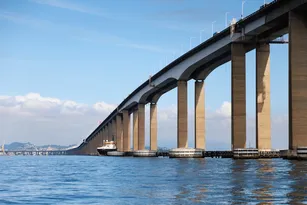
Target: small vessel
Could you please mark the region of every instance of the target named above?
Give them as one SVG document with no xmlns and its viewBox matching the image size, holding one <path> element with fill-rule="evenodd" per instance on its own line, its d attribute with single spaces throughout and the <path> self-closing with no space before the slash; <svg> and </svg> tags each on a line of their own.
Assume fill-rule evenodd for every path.
<svg viewBox="0 0 307 205">
<path fill-rule="evenodd" d="M 0 156 L 5 156 L 6 154 L 4 146 L 4 142 L 2 146 L 1 145 Z"/>
<path fill-rule="evenodd" d="M 117 150 L 116 143 L 114 141 L 110 141 L 106 140 L 107 141 L 103 141 L 103 146 L 99 147 L 97 147 L 97 151 L 98 151 L 100 155 L 106 155 L 107 153 L 107 152 L 111 151 L 115 151 Z"/>
</svg>

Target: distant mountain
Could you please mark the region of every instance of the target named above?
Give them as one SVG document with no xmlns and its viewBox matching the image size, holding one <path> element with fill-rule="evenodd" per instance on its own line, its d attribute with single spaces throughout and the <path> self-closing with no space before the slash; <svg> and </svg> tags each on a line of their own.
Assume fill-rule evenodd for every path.
<svg viewBox="0 0 307 205">
<path fill-rule="evenodd" d="M 5 150 L 36 150 L 36 146 L 28 142 L 26 143 L 16 142 L 14 142 L 10 144 L 6 144 L 5 146 Z"/>
<path fill-rule="evenodd" d="M 10 151 L 22 150 L 29 151 L 35 151 L 52 150 L 64 150 L 71 147 L 76 146 L 74 145 L 63 146 L 61 145 L 47 145 L 37 146 L 29 142 L 25 143 L 19 142 L 14 142 L 10 144 L 5 144 L 5 150 Z"/>
</svg>

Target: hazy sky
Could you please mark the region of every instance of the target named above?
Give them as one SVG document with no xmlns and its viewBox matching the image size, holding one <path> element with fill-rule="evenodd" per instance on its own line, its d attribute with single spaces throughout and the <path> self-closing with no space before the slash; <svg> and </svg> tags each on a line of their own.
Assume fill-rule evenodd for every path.
<svg viewBox="0 0 307 205">
<path fill-rule="evenodd" d="M 233 18 L 239 19 L 241 14 L 241 0 L 128 0 L 86 0 L 0 0 L 0 145 L 5 139 L 6 143 L 15 141 L 30 142 L 37 144 L 70 144 L 79 143 L 97 127 L 99 120 L 103 120 L 116 106 L 140 84 L 184 52 L 195 46 L 212 35 L 212 24 L 214 20 L 214 32 L 225 28 L 225 13 L 228 12 L 228 22 Z M 230 63 L 216 69 L 206 80 L 206 125 L 207 149 L 230 149 Z M 288 132 L 287 118 L 288 114 L 288 89 L 287 85 L 288 75 L 288 45 L 271 45 L 271 94 L 272 116 L 272 135 L 274 148 L 286 148 Z M 158 103 L 158 146 L 176 147 L 176 95 L 175 89 L 161 97 Z M 255 51 L 247 53 L 247 145 L 255 146 Z M 191 79 L 189 83 L 189 146 L 194 147 L 194 120 L 193 116 L 194 98 L 194 83 Z M 247 0 L 244 6 L 244 17 L 256 10 L 265 2 L 261 0 Z M 148 107 L 146 107 L 146 139 L 147 145 L 149 140 L 148 123 Z"/>
</svg>

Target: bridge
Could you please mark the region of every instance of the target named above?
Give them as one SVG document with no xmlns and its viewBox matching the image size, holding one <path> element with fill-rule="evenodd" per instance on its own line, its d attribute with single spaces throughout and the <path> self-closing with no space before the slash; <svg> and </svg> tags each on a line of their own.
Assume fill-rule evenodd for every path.
<svg viewBox="0 0 307 205">
<path fill-rule="evenodd" d="M 66 150 L 51 150 L 37 151 L 21 150 L 15 150 L 13 151 L 5 151 L 4 150 L 3 155 L 15 156 L 16 155 L 67 155 Z"/>
<path fill-rule="evenodd" d="M 177 149 L 188 149 L 188 132 L 187 81 L 195 80 L 195 149 L 205 150 L 205 112 L 204 103 L 205 97 L 204 82 L 213 70 L 227 62 L 231 61 L 231 138 L 232 150 L 246 147 L 246 64 L 245 59 L 246 53 L 254 49 L 256 50 L 256 134 L 256 149 L 261 150 L 271 150 L 270 91 L 270 43 L 281 43 L 275 40 L 284 35 L 289 33 L 289 79 L 288 83 L 289 89 L 289 153 L 300 147 L 307 147 L 307 20 L 307 0 L 276 0 L 264 6 L 250 15 L 240 20 L 176 59 L 134 90 L 78 147 L 68 151 L 68 154 L 97 155 L 96 148 L 102 145 L 103 140 L 110 140 L 114 136 L 119 152 L 125 152 L 136 151 L 145 150 L 145 105 L 150 103 L 150 150 L 157 151 L 157 107 L 159 99 L 162 95 L 177 87 Z M 130 145 L 131 138 L 130 133 L 131 126 L 130 115 L 133 115 L 133 145 Z"/>
</svg>

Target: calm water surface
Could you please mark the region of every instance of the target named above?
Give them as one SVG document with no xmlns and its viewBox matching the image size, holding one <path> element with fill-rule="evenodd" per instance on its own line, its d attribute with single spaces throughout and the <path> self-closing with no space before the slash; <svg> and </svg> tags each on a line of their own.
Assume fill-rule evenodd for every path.
<svg viewBox="0 0 307 205">
<path fill-rule="evenodd" d="M 69 156 L 16 156 L 12 157 L 0 157 L 0 204 L 204 204 L 256 204 L 270 202 L 274 204 L 307 204 L 307 162 L 289 161 L 279 159 L 267 160 L 243 160 L 221 159 L 180 159 L 158 158 L 132 158 Z"/>
</svg>

